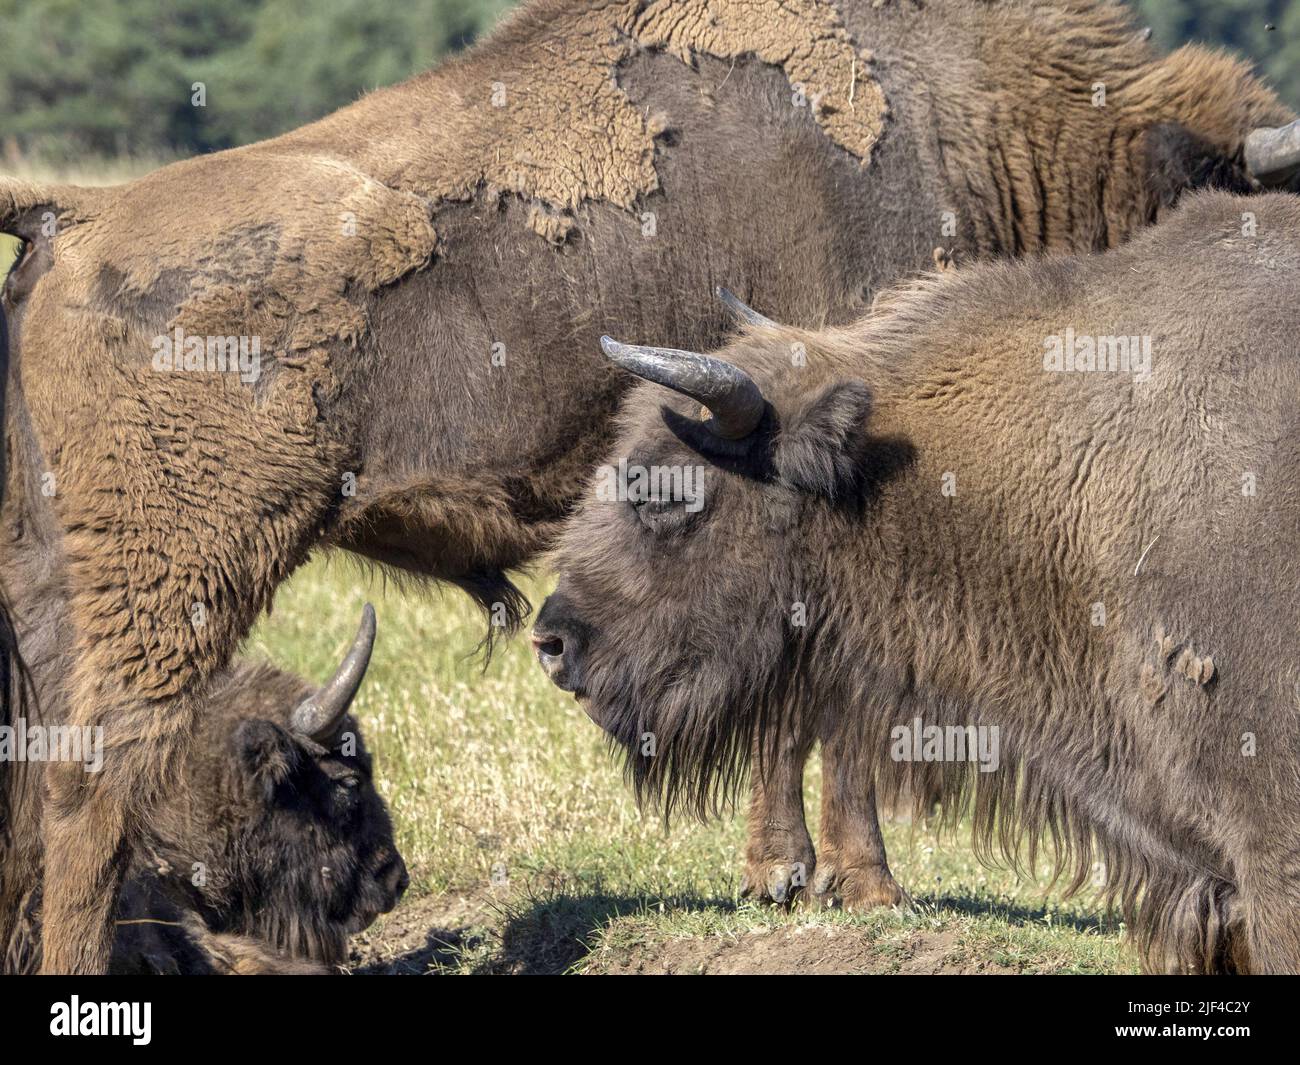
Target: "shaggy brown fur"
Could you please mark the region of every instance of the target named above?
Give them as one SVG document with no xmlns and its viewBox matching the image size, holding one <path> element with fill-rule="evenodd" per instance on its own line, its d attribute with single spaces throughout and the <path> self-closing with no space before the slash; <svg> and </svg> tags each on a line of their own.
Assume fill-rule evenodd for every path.
<svg viewBox="0 0 1300 1065">
<path fill-rule="evenodd" d="M 1106 256 L 980 267 L 932 276 L 883 300 L 880 310 L 852 327 L 820 332 L 754 327 L 721 354 L 755 376 L 770 409 L 750 439 L 724 444 L 697 423 L 698 405 L 647 384 L 629 400 L 618 454 L 641 466 L 707 463 L 703 510 L 589 502 L 559 546 L 560 588 L 538 618 L 590 713 L 628 752 L 628 768 L 641 794 L 694 809 L 735 788 L 751 754 L 813 731 L 825 745 L 830 823 L 877 787 L 885 799 L 942 791 L 947 817 L 973 816 L 977 851 L 1017 862 L 1042 847 L 1075 891 L 1103 864 L 1106 897 L 1122 909 L 1149 969 L 1181 972 L 1300 971 L 1300 706 L 1294 633 L 1300 621 L 1300 493 L 1292 473 L 1299 458 L 1295 287 L 1300 265 L 1300 199 L 1199 194 L 1162 225 Z M 1001 768 L 983 773 L 967 762 L 900 760 L 892 730 L 920 718 L 926 725 L 999 727 Z M 1149 336 L 1152 373 L 1048 371 L 1049 340 L 1070 328 L 1079 336 Z M 856 841 L 835 833 L 836 877 L 880 875 Z M 789 686 L 799 684 L 798 718 L 789 721 Z M 790 365 L 793 342 L 807 348 L 807 366 Z M 644 733 L 658 740 L 653 758 L 640 753 Z M 806 624 L 791 624 L 792 604 L 805 604 Z"/>
<path fill-rule="evenodd" d="M 180 768 L 207 680 L 219 671 L 284 577 L 318 544 L 340 546 L 420 575 L 455 581 L 517 622 L 521 605 L 503 573 L 547 542 L 609 438 L 609 418 L 626 384 L 594 354 L 601 330 L 699 348 L 718 341 L 725 325 L 712 288 L 726 282 L 768 312 L 804 326 L 845 320 L 883 284 L 927 264 L 938 239 L 965 260 L 1026 250 L 1105 247 L 1153 219 L 1183 188 L 1207 181 L 1245 187 L 1239 152 L 1247 130 L 1292 117 L 1238 64 L 1191 49 L 1162 61 L 1138 41 L 1121 8 L 1103 0 L 938 0 L 931 4 L 753 0 L 714 2 L 536 0 L 465 56 L 293 133 L 250 147 L 175 164 L 119 189 L 87 191 L 0 180 L 0 227 L 30 242 L 7 290 L 19 462 L 33 483 L 49 472 L 57 491 L 26 496 L 44 545 L 68 583 L 77 652 L 68 720 L 107 729 L 110 765 L 89 788 L 79 774 L 49 773 L 49 970 L 103 968 L 113 896 L 130 846 Z M 262 376 L 250 386 L 228 374 L 153 370 L 152 342 L 181 328 L 187 335 L 259 337 Z M 41 232 L 44 211 L 59 221 L 54 239 Z M 1093 106 L 1096 81 L 1107 84 L 1106 106 Z"/>
</svg>

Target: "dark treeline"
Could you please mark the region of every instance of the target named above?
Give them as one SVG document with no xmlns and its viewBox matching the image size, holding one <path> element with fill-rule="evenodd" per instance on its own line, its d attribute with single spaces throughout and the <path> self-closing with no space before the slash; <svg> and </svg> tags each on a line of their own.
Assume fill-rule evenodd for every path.
<svg viewBox="0 0 1300 1065">
<path fill-rule="evenodd" d="M 0 157 L 31 156 L 58 163 L 89 156 L 165 157 L 213 150 L 262 139 L 329 112 L 376 86 L 395 82 L 426 68 L 488 29 L 513 0 L 93 0 L 0 0 Z M 1135 0 L 1138 16 L 1165 48 L 1190 40 L 1221 44 L 1251 57 L 1290 103 L 1300 106 L 1300 0 Z M 194 83 L 204 84 L 206 107 L 192 105 Z"/>
<path fill-rule="evenodd" d="M 33 155 L 58 163 L 80 156 L 187 155 L 246 143 L 271 136 L 332 111 L 374 87 L 397 82 L 473 40 L 512 5 L 509 0 L 57 0 L 0 0 L 0 153 Z M 207 94 L 204 108 L 192 104 L 194 83 L 202 83 Z"/>
</svg>

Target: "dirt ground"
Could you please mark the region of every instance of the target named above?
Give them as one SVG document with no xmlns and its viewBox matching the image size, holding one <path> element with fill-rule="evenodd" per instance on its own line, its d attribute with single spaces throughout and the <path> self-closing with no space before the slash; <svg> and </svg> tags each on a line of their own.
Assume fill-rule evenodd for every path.
<svg viewBox="0 0 1300 1065">
<path fill-rule="evenodd" d="M 955 933 L 917 933 L 886 948 L 861 931 L 825 927 L 767 932 L 759 929 L 739 936 L 679 939 L 631 950 L 622 958 L 603 959 L 586 971 L 612 975 L 804 975 L 885 974 L 904 975 L 1011 974 L 1015 971 L 988 962 L 970 963 L 952 958 L 957 944 Z"/>
<path fill-rule="evenodd" d="M 546 934 L 534 929 L 525 956 L 507 946 L 491 928 L 502 922 L 502 905 L 489 895 L 448 895 L 424 897 L 407 903 L 353 940 L 351 971 L 357 975 L 415 975 L 457 972 L 484 973 L 563 973 L 578 965 L 584 973 L 604 975 L 877 974 L 910 975 L 1011 975 L 1021 971 L 985 959 L 973 960 L 960 948 L 956 931 L 915 931 L 901 938 L 877 939 L 863 929 L 793 925 L 786 929 L 754 929 L 739 934 L 675 938 L 589 953 L 577 933 L 560 922 Z"/>
<path fill-rule="evenodd" d="M 358 975 L 421 975 L 443 971 L 452 964 L 474 936 L 473 928 L 483 923 L 486 910 L 484 902 L 467 896 L 450 894 L 439 896 L 430 896 L 402 903 L 397 909 L 351 940 L 351 971 Z"/>
</svg>

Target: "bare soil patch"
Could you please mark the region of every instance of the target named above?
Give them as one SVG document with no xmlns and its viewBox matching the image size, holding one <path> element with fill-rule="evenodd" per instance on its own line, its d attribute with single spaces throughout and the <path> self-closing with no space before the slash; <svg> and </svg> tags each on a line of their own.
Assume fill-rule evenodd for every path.
<svg viewBox="0 0 1300 1065">
<path fill-rule="evenodd" d="M 624 948 L 607 947 L 583 959 L 583 972 L 602 975 L 740 975 L 744 974 L 1013 975 L 1020 970 L 969 953 L 955 930 L 915 931 L 879 938 L 860 928 L 832 926 L 798 926 L 782 929 L 756 929 L 738 934 L 672 938 L 639 942 Z M 562 973 L 584 953 L 571 923 L 560 920 L 549 928 L 553 942 L 536 925 L 512 947 L 498 939 L 499 932 L 490 931 L 503 917 L 500 904 L 487 893 L 480 895 L 451 894 L 413 899 L 352 941 L 351 972 L 360 975 L 418 975 L 458 970 L 485 973 Z M 526 943 L 531 959 L 516 956 Z"/>
<path fill-rule="evenodd" d="M 879 941 L 857 928 L 818 927 L 771 931 L 757 930 L 737 936 L 679 939 L 632 948 L 623 958 L 612 957 L 588 967 L 587 971 L 606 974 L 723 975 L 767 974 L 772 975 L 815 975 L 874 974 L 920 975 L 1013 974 L 1017 971 L 983 959 L 967 958 L 954 932 L 916 932 L 901 940 Z"/>
<path fill-rule="evenodd" d="M 463 951 L 476 945 L 476 929 L 490 919 L 490 910 L 484 900 L 468 895 L 445 894 L 427 896 L 404 902 L 366 931 L 351 939 L 350 972 L 359 975 L 423 975 L 439 973 L 454 965 Z"/>
</svg>

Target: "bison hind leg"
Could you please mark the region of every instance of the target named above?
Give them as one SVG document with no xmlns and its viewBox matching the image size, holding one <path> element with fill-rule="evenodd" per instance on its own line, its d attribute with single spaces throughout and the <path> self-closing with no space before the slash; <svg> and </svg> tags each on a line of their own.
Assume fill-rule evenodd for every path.
<svg viewBox="0 0 1300 1065">
<path fill-rule="evenodd" d="M 176 778 L 195 723 L 196 696 L 186 694 L 162 701 L 142 700 L 103 684 L 85 683 L 80 690 L 91 694 L 73 702 L 78 711 L 68 722 L 92 739 L 90 762 L 52 761 L 45 768 L 47 798 L 44 810 L 46 857 L 42 923 L 42 971 L 49 973 L 92 973 L 104 971 L 112 946 L 112 918 L 135 840 L 160 798 Z"/>
</svg>

